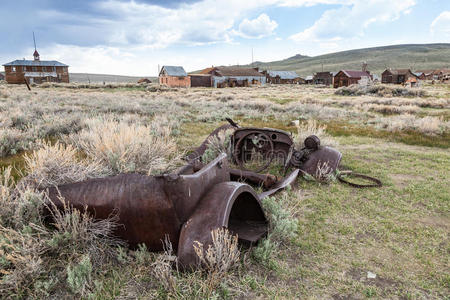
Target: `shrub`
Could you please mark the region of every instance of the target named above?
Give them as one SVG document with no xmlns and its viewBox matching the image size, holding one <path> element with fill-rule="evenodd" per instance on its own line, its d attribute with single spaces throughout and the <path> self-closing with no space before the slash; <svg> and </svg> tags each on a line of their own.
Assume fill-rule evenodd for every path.
<svg viewBox="0 0 450 300">
<path fill-rule="evenodd" d="M 220 131 L 217 135 L 209 137 L 208 142 L 207 148 L 202 156 L 202 163 L 208 163 L 215 159 L 219 154 L 223 153 L 227 154 L 228 159 L 231 160 L 232 158 L 232 150 L 231 137 L 234 131 L 233 129 L 224 130 Z"/>
<path fill-rule="evenodd" d="M 197 241 L 194 242 L 194 248 L 202 266 L 207 270 L 209 274 L 223 275 L 227 273 L 239 260 L 238 237 L 230 234 L 226 228 L 219 228 L 211 231 L 212 240 L 212 244 L 207 247 L 209 248 L 205 251 L 203 246 L 204 245 Z"/>
<path fill-rule="evenodd" d="M 265 211 L 270 221 L 271 227 L 271 238 L 280 242 L 285 242 L 293 238 L 295 238 L 298 226 L 298 220 L 293 217 L 287 210 L 283 208 L 281 204 L 273 197 L 267 197 L 262 200 L 262 204 Z"/>
<path fill-rule="evenodd" d="M 347 87 L 342 87 L 338 88 L 335 92 L 336 95 L 349 96 L 372 95 L 383 97 L 395 96 L 424 97 L 428 95 L 424 90 L 415 88 L 405 88 L 396 86 L 378 85 L 363 86 L 363 85 L 354 84 Z"/>
<path fill-rule="evenodd" d="M 91 161 L 97 161 L 110 170 L 114 174 L 120 173 L 135 172 L 150 174 L 156 174 L 166 171 L 179 161 L 180 156 L 177 152 L 176 144 L 171 135 L 171 126 L 161 126 L 161 119 L 157 119 L 145 126 L 144 125 L 128 124 L 122 121 L 116 121 L 109 119 L 92 119 L 88 121 L 88 128 L 81 131 L 76 135 L 72 137 L 72 141 L 76 144 L 78 148 L 84 152 Z"/>
<path fill-rule="evenodd" d="M 83 255 L 79 263 L 74 265 L 69 264 L 67 267 L 67 282 L 69 286 L 73 293 L 78 294 L 85 295 L 88 288 L 88 285 L 91 280 L 92 266 L 89 255 Z"/>
<path fill-rule="evenodd" d="M 26 180 L 31 183 L 40 188 L 50 186 L 81 181 L 91 178 L 95 178 L 107 176 L 111 173 L 99 163 L 95 161 L 87 162 L 81 161 L 77 158 L 78 154 L 76 149 L 71 145 L 64 145 L 57 141 L 53 146 L 48 142 L 40 141 L 41 147 L 30 155 L 27 154 L 24 156 L 26 165 L 25 169 L 28 174 Z"/>
<path fill-rule="evenodd" d="M 308 136 L 312 135 L 316 135 L 321 140 L 321 145 L 332 146 L 337 146 L 338 142 L 329 135 L 326 131 L 326 125 L 319 125 L 317 121 L 318 120 L 310 119 L 305 123 L 296 123 L 297 130 L 297 134 L 295 140 L 297 147 L 302 148 L 304 147 L 304 141 Z"/>
</svg>

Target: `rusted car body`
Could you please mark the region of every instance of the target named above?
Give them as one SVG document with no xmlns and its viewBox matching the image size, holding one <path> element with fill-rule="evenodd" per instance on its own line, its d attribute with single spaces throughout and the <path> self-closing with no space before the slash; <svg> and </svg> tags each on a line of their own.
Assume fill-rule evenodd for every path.
<svg viewBox="0 0 450 300">
<path fill-rule="evenodd" d="M 187 164 L 176 172 L 155 176 L 148 176 L 140 174 L 120 174 L 115 176 L 62 185 L 48 189 L 49 198 L 60 210 L 65 206 L 61 199 L 80 211 L 86 208 L 96 219 L 106 219 L 112 214 L 117 214 L 121 225 L 116 232 L 117 236 L 127 241 L 132 248 L 143 242 L 151 251 L 163 250 L 163 240 L 168 237 L 177 253 L 178 261 L 182 267 L 189 268 L 198 265 L 198 260 L 193 245 L 196 240 L 207 247 L 211 242 L 211 230 L 223 227 L 228 228 L 232 234 L 237 234 L 240 241 L 244 243 L 255 243 L 268 232 L 268 222 L 261 206 L 260 200 L 271 195 L 293 183 L 301 171 L 313 175 L 320 163 L 327 163 L 335 171 L 341 159 L 341 154 L 334 149 L 320 146 L 320 140 L 313 136 L 309 137 L 302 148 L 296 149 L 291 134 L 281 130 L 266 128 L 241 128 L 229 119 L 230 124 L 224 125 L 214 130 L 206 140 L 187 157 Z M 200 159 L 208 147 L 210 137 L 229 129 L 234 129 L 232 136 L 233 157 L 228 158 L 226 154 L 221 154 L 206 166 Z M 266 169 L 274 159 L 283 164 L 286 171 L 293 169 L 289 175 L 283 178 L 278 178 L 274 175 L 257 173 Z M 247 170 L 244 165 L 257 152 L 264 161 L 257 171 Z M 258 195 L 252 187 L 242 181 L 263 187 L 265 191 Z M 228 159 L 241 167 L 235 170 L 228 166 Z"/>
<path fill-rule="evenodd" d="M 75 208 L 81 210 L 87 207 L 88 211 L 98 219 L 108 218 L 112 214 L 117 213 L 121 225 L 115 234 L 127 241 L 132 248 L 143 242 L 152 251 L 164 250 L 162 242 L 167 234 L 177 254 L 179 263 L 185 267 L 195 266 L 197 262 L 193 246 L 195 240 L 207 245 L 211 242 L 211 230 L 225 226 L 243 242 L 255 242 L 267 233 L 268 223 L 261 206 L 258 196 L 250 185 L 230 180 L 230 173 L 226 165 L 226 155 L 223 154 L 195 173 L 192 165 L 187 165 L 175 173 L 158 176 L 149 176 L 138 174 L 122 174 L 115 176 L 62 185 L 48 189 L 48 195 L 58 208 L 63 208 L 64 204 L 60 199 L 62 198 Z"/>
</svg>

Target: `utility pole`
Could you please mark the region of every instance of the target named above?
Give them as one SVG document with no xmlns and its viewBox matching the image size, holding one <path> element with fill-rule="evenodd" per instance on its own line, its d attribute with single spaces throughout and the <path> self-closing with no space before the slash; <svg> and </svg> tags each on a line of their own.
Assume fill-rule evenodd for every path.
<svg viewBox="0 0 450 300">
<path fill-rule="evenodd" d="M 252 58 L 251 63 L 252 68 L 253 66 L 254 59 L 253 52 L 253 48 L 252 46 L 251 52 Z"/>
</svg>

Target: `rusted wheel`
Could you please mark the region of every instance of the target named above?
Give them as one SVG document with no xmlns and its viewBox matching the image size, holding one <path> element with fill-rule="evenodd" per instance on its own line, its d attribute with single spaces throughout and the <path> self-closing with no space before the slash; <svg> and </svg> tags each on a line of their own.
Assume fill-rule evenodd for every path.
<svg viewBox="0 0 450 300">
<path fill-rule="evenodd" d="M 243 170 L 258 172 L 265 170 L 269 166 L 273 159 L 274 155 L 274 147 L 273 143 L 271 139 L 267 134 L 261 132 L 253 131 L 246 134 L 239 139 L 236 144 L 234 148 L 233 155 L 236 162 L 240 167 Z M 260 159 L 264 163 L 260 166 L 256 166 L 254 171 L 249 169 L 245 166 L 245 162 L 252 160 L 256 154 L 259 156 L 255 159 Z"/>
</svg>

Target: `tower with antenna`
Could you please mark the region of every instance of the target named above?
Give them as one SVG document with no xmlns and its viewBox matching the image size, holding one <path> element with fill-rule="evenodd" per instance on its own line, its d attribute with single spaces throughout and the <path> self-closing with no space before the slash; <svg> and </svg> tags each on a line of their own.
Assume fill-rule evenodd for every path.
<svg viewBox="0 0 450 300">
<path fill-rule="evenodd" d="M 40 56 L 38 52 L 36 47 L 36 43 L 34 31 L 33 32 L 33 38 L 34 46 L 35 50 L 33 54 L 34 60 L 34 61 L 38 61 L 40 60 Z"/>
</svg>

